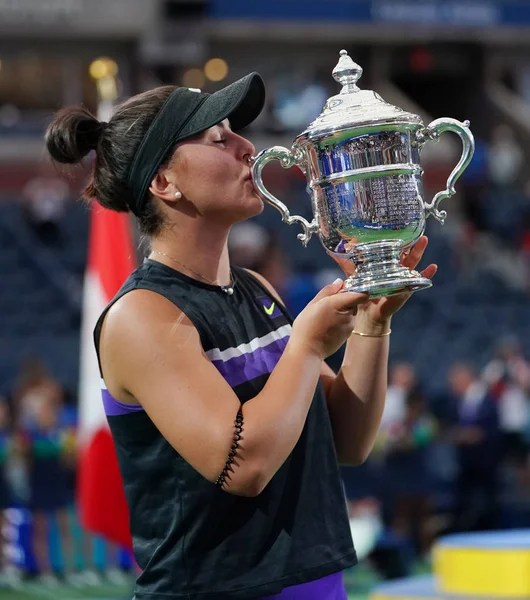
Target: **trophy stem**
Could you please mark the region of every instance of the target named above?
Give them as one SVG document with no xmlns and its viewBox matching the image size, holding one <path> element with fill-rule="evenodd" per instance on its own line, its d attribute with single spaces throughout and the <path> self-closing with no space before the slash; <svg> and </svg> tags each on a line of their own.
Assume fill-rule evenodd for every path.
<svg viewBox="0 0 530 600">
<path fill-rule="evenodd" d="M 355 265 L 356 272 L 346 280 L 343 291 L 350 291 L 368 293 L 371 298 L 390 296 L 429 288 L 432 284 L 431 280 L 422 276 L 419 272 L 403 266 L 400 262 L 403 245 L 402 241 L 383 241 L 356 245 L 351 258 Z"/>
</svg>

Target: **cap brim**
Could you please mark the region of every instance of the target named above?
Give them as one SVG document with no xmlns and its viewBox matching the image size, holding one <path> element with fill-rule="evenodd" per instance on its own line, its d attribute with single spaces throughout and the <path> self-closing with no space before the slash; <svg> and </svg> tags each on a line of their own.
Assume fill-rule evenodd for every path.
<svg viewBox="0 0 530 600">
<path fill-rule="evenodd" d="M 179 138 L 191 137 L 229 118 L 232 130 L 237 131 L 242 129 L 254 121 L 260 115 L 265 103 L 265 86 L 263 80 L 259 74 L 255 72 L 242 78 L 209 96 L 208 96 L 183 130 Z"/>
</svg>

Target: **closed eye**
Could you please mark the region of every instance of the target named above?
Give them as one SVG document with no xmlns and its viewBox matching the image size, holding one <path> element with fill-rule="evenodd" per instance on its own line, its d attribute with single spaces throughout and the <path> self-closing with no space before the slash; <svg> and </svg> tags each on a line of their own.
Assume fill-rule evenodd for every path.
<svg viewBox="0 0 530 600">
<path fill-rule="evenodd" d="M 214 143 L 217 144 L 225 144 L 227 140 L 226 139 L 222 139 L 220 140 L 215 140 Z"/>
</svg>

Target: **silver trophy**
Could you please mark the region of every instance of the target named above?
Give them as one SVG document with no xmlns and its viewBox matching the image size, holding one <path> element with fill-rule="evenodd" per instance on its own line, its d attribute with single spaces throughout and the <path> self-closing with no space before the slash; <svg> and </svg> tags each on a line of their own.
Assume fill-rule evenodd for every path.
<svg viewBox="0 0 530 600">
<path fill-rule="evenodd" d="M 313 233 L 318 233 L 323 246 L 332 254 L 353 260 L 356 272 L 346 280 L 344 290 L 364 292 L 375 298 L 424 289 L 431 286 L 431 281 L 400 263 L 401 254 L 417 241 L 425 230 L 426 218 L 430 215 L 443 224 L 447 213 L 437 209 L 441 201 L 455 194 L 454 184 L 471 161 L 474 151 L 474 139 L 468 123 L 449 118 L 440 118 L 425 126 L 419 116 L 405 111 L 386 102 L 374 91 L 358 89 L 357 83 L 363 70 L 342 50 L 332 77 L 344 87 L 339 94 L 328 99 L 320 116 L 296 138 L 291 149 L 278 146 L 261 151 L 253 161 L 252 174 L 255 186 L 262 198 L 280 211 L 283 221 L 289 224 L 299 223 L 305 231 L 297 236 L 306 246 Z M 426 141 L 436 141 L 444 131 L 452 131 L 462 139 L 463 150 L 460 160 L 448 178 L 446 190 L 436 194 L 431 203 L 425 203 L 422 196 L 422 169 L 420 165 L 420 151 Z M 307 176 L 307 190 L 311 197 L 314 219 L 310 222 L 300 216 L 291 215 L 286 205 L 268 191 L 262 182 L 262 171 L 266 164 L 278 159 L 285 169 L 296 165 Z"/>
</svg>

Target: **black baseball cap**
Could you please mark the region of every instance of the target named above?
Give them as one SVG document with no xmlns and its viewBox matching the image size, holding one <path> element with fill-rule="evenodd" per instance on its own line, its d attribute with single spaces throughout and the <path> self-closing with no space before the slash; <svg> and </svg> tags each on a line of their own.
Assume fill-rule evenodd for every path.
<svg viewBox="0 0 530 600">
<path fill-rule="evenodd" d="M 147 192 L 151 182 L 160 167 L 168 158 L 177 143 L 199 134 L 213 126 L 228 118 L 234 131 L 238 131 L 249 125 L 262 111 L 265 101 L 265 88 L 263 80 L 258 73 L 253 72 L 222 89 L 212 94 L 204 93 L 197 89 L 182 87 L 176 88 L 161 108 L 145 135 L 136 153 L 128 175 L 127 183 L 131 191 L 131 196 L 128 203 L 133 214 L 139 215 L 147 199 Z"/>
</svg>

